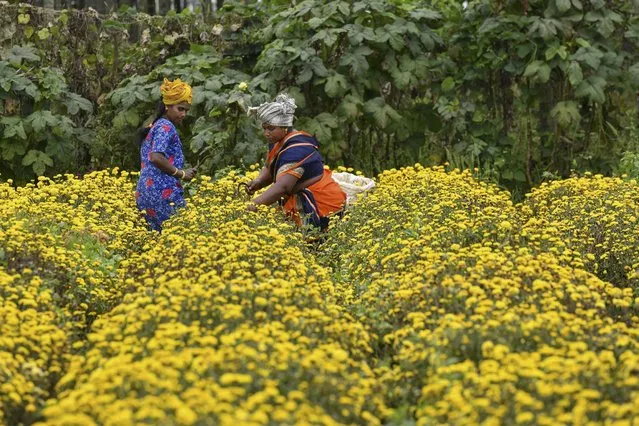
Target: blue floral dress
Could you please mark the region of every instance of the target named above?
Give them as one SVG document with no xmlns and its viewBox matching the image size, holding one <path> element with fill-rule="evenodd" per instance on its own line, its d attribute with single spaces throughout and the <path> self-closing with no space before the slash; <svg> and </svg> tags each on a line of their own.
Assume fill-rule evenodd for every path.
<svg viewBox="0 0 639 426">
<path fill-rule="evenodd" d="M 154 123 L 141 147 L 141 171 L 135 196 L 138 208 L 145 212 L 146 219 L 150 227 L 160 232 L 162 223 L 175 213 L 177 208 L 185 206 L 184 191 L 179 179 L 163 172 L 154 165 L 150 160 L 151 153 L 156 152 L 161 153 L 168 159 L 169 163 L 181 170 L 184 166 L 184 156 L 182 150 L 182 145 L 175 127 L 172 122 L 162 117 Z"/>
</svg>

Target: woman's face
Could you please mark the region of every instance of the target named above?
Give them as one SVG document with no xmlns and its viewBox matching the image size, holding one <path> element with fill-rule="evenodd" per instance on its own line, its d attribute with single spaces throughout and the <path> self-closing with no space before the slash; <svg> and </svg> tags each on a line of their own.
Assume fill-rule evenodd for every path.
<svg viewBox="0 0 639 426">
<path fill-rule="evenodd" d="M 175 124 L 181 124 L 184 118 L 188 112 L 190 108 L 189 104 L 185 102 L 173 105 L 166 106 L 166 115 L 169 120 Z"/>
<path fill-rule="evenodd" d="M 271 143 L 276 143 L 282 140 L 286 136 L 287 132 L 287 128 L 283 127 L 276 126 L 270 125 L 264 122 L 262 125 L 264 135 L 267 140 Z"/>
</svg>

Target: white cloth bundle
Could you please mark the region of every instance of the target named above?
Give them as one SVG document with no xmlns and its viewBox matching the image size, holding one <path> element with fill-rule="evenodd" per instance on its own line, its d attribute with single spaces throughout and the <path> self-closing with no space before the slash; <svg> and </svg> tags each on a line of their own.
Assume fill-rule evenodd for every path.
<svg viewBox="0 0 639 426">
<path fill-rule="evenodd" d="M 356 201 L 359 196 L 375 187 L 375 182 L 373 179 L 355 175 L 347 172 L 333 172 L 332 175 L 333 179 L 338 183 L 341 189 L 345 192 L 347 197 L 346 204 L 351 205 Z"/>
<path fill-rule="evenodd" d="M 275 101 L 261 104 L 257 107 L 249 107 L 247 114 L 249 116 L 257 116 L 258 119 L 264 123 L 269 125 L 281 127 L 290 127 L 293 125 L 294 117 L 294 113 L 297 107 L 294 99 L 283 93 L 276 97 Z"/>
</svg>

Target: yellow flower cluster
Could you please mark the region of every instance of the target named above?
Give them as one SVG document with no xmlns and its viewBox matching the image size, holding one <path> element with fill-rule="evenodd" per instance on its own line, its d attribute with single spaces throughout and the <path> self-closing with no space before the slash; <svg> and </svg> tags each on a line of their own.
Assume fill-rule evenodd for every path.
<svg viewBox="0 0 639 426">
<path fill-rule="evenodd" d="M 58 176 L 54 179 L 40 178 L 37 182 L 15 189 L 8 183 L 0 184 L 0 307 L 0 424 L 31 423 L 37 416 L 37 412 L 51 395 L 52 390 L 67 368 L 73 342 L 82 339 L 92 320 L 115 305 L 123 295 L 117 277 L 117 263 L 137 249 L 135 245 L 149 239 L 132 199 L 133 183 L 126 172 L 113 171 L 95 172 L 80 179 L 71 175 Z"/>
<path fill-rule="evenodd" d="M 52 301 L 53 295 L 51 290 L 45 286 L 42 280 L 27 269 L 23 270 L 21 275 L 8 273 L 0 267 L 0 424 L 15 424 L 15 420 L 19 420 L 26 424 L 33 422 L 37 412 L 49 395 L 49 391 L 59 379 L 65 368 L 67 353 L 66 349 L 68 336 Z"/>
<path fill-rule="evenodd" d="M 420 257 L 422 248 L 429 247 L 438 250 L 444 250 L 452 246 L 464 246 L 487 239 L 498 245 L 511 238 L 512 223 L 519 222 L 518 213 L 514 207 L 509 194 L 493 185 L 477 181 L 468 170 L 447 172 L 441 167 L 426 168 L 417 166 L 386 171 L 379 176 L 377 189 L 358 205 L 333 232 L 334 236 L 325 245 L 324 256 L 330 258 L 327 262 L 338 266 L 345 280 L 357 283 L 368 277 L 377 277 L 387 270 L 408 270 Z"/>
<path fill-rule="evenodd" d="M 572 251 L 582 261 L 582 267 L 603 279 L 625 287 L 639 285 L 639 187 L 636 181 L 587 174 L 583 176 L 543 184 L 528 195 L 521 208 L 524 219 L 523 234 L 529 240 L 547 231 L 547 239 L 554 238 L 554 244 L 560 252 L 565 247 Z"/>
<path fill-rule="evenodd" d="M 608 206 L 618 208 L 605 200 L 591 200 L 587 189 L 576 200 L 555 203 L 555 195 L 544 192 L 546 185 L 518 205 L 511 204 L 510 197 L 495 187 L 475 181 L 469 173 L 417 166 L 381 174 L 376 192 L 363 199 L 342 222 L 333 227 L 325 245 L 323 257 L 335 266 L 335 278 L 351 284 L 357 290 L 351 300 L 346 301 L 353 313 L 377 339 L 375 347 L 377 363 L 373 365 L 386 390 L 386 404 L 397 409 L 390 418 L 398 423 L 416 418 L 418 424 L 587 424 L 608 419 L 626 421 L 639 415 L 639 318 L 633 289 L 623 288 L 623 282 L 606 282 L 587 272 L 583 240 L 567 238 L 589 220 L 594 222 Z M 602 251 L 620 253 L 623 247 L 627 256 L 637 258 L 637 253 L 632 251 L 636 230 L 626 221 L 626 231 L 632 236 L 617 235 L 612 231 L 619 228 L 586 229 L 596 234 Z M 603 179 L 607 186 L 607 197 L 627 200 L 626 211 L 607 210 L 607 215 L 627 218 L 633 184 L 614 179 Z M 552 184 L 560 198 L 573 188 L 573 180 Z M 580 182 L 594 194 L 599 180 Z M 559 211 L 568 206 L 585 206 L 577 212 Z"/>
<path fill-rule="evenodd" d="M 0 188 L 0 424 L 82 425 L 177 424 L 181 425 L 360 424 L 628 424 L 639 415 L 639 267 L 636 183 L 590 175 L 544 185 L 515 205 L 506 191 L 475 179 L 470 172 L 417 166 L 382 172 L 373 191 L 364 196 L 324 235 L 312 243 L 276 209 L 263 207 L 252 214 L 239 184 L 257 175 L 254 166 L 245 176 L 233 171 L 217 181 L 204 176 L 189 184 L 187 206 L 165 224 L 161 234 L 148 232 L 132 198 L 136 176 L 116 170 L 92 173 L 81 179 L 62 175 L 18 188 L 4 182 Z"/>
<path fill-rule="evenodd" d="M 67 373 L 58 384 L 57 397 L 43 412 L 48 424 L 129 424 L 137 422 L 168 424 L 192 424 L 203 421 L 209 424 L 379 424 L 386 412 L 380 385 L 368 363 L 371 337 L 336 301 L 335 290 L 327 272 L 307 252 L 300 234 L 273 209 L 265 209 L 257 215 L 246 211 L 246 201 L 234 193 L 240 178 L 234 174 L 213 183 L 206 176 L 199 181 L 197 195 L 189 199 L 189 206 L 167 223 L 161 235 L 143 252 L 120 263 L 121 279 L 131 291 L 115 309 L 96 320 L 80 354 L 74 356 Z"/>
</svg>

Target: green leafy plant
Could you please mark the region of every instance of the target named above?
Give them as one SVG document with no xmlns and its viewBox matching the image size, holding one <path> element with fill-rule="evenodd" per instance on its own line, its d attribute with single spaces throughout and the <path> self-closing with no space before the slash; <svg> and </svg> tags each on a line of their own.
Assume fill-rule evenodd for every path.
<svg viewBox="0 0 639 426">
<path fill-rule="evenodd" d="M 423 120 L 420 116 L 419 94 L 426 90 L 430 82 L 429 62 L 434 57 L 430 54 L 441 44 L 441 37 L 434 32 L 430 25 L 439 21 L 440 14 L 415 2 L 396 4 L 380 1 L 304 1 L 273 16 L 258 34 L 265 46 L 254 71 L 262 73 L 263 87 L 270 91 L 287 91 L 297 99 L 299 120 L 297 126 L 317 135 L 324 153 L 330 162 L 346 164 L 371 172 L 403 163 L 414 159 L 416 149 L 424 140 Z"/>
<path fill-rule="evenodd" d="M 636 114 L 632 93 L 638 87 L 636 79 L 637 19 L 632 2 L 563 0 L 494 2 L 486 0 L 474 0 L 463 6 L 454 2 L 438 2 L 446 23 L 438 30 L 445 41 L 445 50 L 439 55 L 436 65 L 442 84 L 434 87 L 425 100 L 435 103 L 444 125 L 439 133 L 444 138 L 447 152 L 463 158 L 468 166 L 492 169 L 499 180 L 516 192 L 520 192 L 540 181 L 545 174 L 568 176 L 572 168 L 610 173 L 630 141 L 624 131 L 627 113 Z M 484 142 L 482 148 L 476 151 L 477 138 Z M 450 162 L 454 156 L 446 155 Z"/>
<path fill-rule="evenodd" d="M 92 154 L 100 166 L 116 163 L 132 169 L 139 167 L 139 146 L 136 142 L 136 131 L 140 126 L 149 124 L 154 115 L 155 108 L 161 98 L 159 88 L 163 78 L 179 78 L 190 83 L 193 88 L 193 105 L 185 124 L 180 130 L 181 138 L 189 161 L 206 174 L 230 165 L 245 165 L 258 161 L 265 151 L 265 147 L 256 128 L 256 123 L 246 118 L 246 108 L 270 99 L 267 94 L 259 90 L 256 84 L 249 84 L 251 76 L 227 67 L 227 62 L 211 47 L 193 45 L 189 52 L 174 57 L 145 76 L 134 76 L 123 81 L 120 86 L 108 95 L 99 115 L 100 127 L 100 142 L 93 147 Z"/>
<path fill-rule="evenodd" d="M 0 170 L 3 176 L 26 181 L 33 176 L 73 170 L 91 137 L 91 130 L 77 125 L 93 112 L 92 102 L 70 91 L 61 70 L 49 67 L 40 67 L 41 59 L 33 48 L 16 46 L 0 59 L 0 143 L 3 164 Z"/>
</svg>

